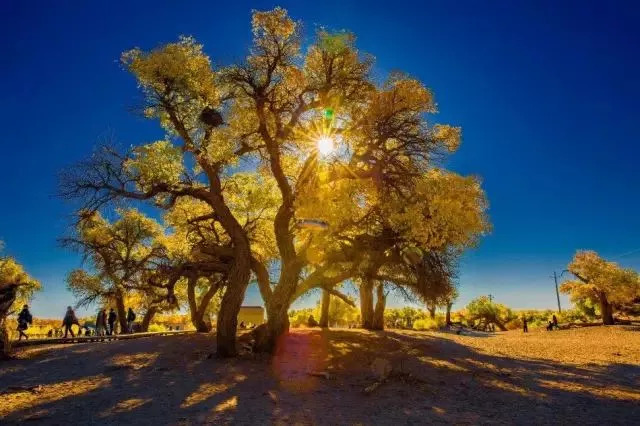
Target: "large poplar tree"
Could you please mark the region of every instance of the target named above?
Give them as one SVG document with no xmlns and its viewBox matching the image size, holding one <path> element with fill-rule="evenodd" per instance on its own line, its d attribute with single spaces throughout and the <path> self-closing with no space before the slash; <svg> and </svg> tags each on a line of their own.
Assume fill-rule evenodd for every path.
<svg viewBox="0 0 640 426">
<path fill-rule="evenodd" d="M 344 297 L 335 287 L 344 280 L 371 270 L 410 247 L 429 252 L 467 247 L 487 228 L 485 198 L 476 178 L 459 176 L 442 168 L 440 159 L 457 149 L 460 142 L 460 128 L 428 122 L 427 115 L 437 111 L 432 93 L 416 79 L 394 73 L 381 85 L 371 76 L 372 57 L 356 50 L 354 36 L 346 32 L 332 33 L 320 29 L 312 43 L 303 49 L 300 23 L 292 20 L 284 9 L 252 13 L 253 43 L 244 62 L 215 68 L 200 46 L 190 37 L 147 51 L 135 49 L 123 54 L 123 65 L 135 76 L 146 98 L 145 115 L 158 121 L 167 133 L 166 139 L 141 145 L 121 155 L 105 149 L 65 179 L 64 195 L 84 198 L 85 208 L 98 209 L 117 199 L 148 200 L 168 211 L 183 202 L 202 207 L 202 214 L 189 218 L 189 225 L 205 221 L 209 229 L 199 234 L 198 251 L 224 268 L 224 292 L 217 321 L 217 349 L 220 357 L 236 354 L 237 314 L 253 274 L 266 305 L 268 321 L 259 340 L 258 349 L 273 350 L 279 336 L 289 328 L 287 311 L 296 298 L 314 288 L 322 288 L 339 297 Z M 382 242 L 375 248 L 367 241 Z"/>
</svg>

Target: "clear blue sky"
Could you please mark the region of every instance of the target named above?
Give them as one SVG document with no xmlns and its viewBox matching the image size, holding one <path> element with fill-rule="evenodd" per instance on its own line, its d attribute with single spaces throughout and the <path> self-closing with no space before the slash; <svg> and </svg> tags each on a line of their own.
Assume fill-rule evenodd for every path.
<svg viewBox="0 0 640 426">
<path fill-rule="evenodd" d="M 490 215 L 495 229 L 478 248 L 466 255 L 460 269 L 461 305 L 477 295 L 492 293 L 495 299 L 517 308 L 552 308 L 556 304 L 551 271 L 563 269 L 577 248 L 593 249 L 628 266 L 640 268 L 640 234 L 640 147 L 637 127 L 640 117 L 640 7 L 633 2 L 549 1 L 459 1 L 423 2 L 381 1 L 251 2 L 137 2 L 29 2 L 4 0 L 0 12 L 1 55 L 0 123 L 3 129 L 0 157 L 0 239 L 5 241 L 5 253 L 16 256 L 45 287 L 32 304 L 36 316 L 60 316 L 73 297 L 65 290 L 64 275 L 81 263 L 79 257 L 60 248 L 56 241 L 69 223 L 71 207 L 55 197 L 56 172 L 88 156 L 100 137 L 112 133 L 124 144 L 138 144 L 161 136 L 158 127 L 129 113 L 140 102 L 134 80 L 117 65 L 120 52 L 135 46 L 149 49 L 184 34 L 196 36 L 215 63 L 225 64 L 243 57 L 250 42 L 250 10 L 283 5 L 295 19 L 302 19 L 310 36 L 317 25 L 354 31 L 360 48 L 377 56 L 376 72 L 381 75 L 398 68 L 418 77 L 434 90 L 441 111 L 435 119 L 464 127 L 463 147 L 449 163 L 459 173 L 481 175 L 491 204 Z M 256 290 L 249 290 L 247 303 L 260 303 Z M 314 296 L 303 301 L 312 305 Z"/>
</svg>

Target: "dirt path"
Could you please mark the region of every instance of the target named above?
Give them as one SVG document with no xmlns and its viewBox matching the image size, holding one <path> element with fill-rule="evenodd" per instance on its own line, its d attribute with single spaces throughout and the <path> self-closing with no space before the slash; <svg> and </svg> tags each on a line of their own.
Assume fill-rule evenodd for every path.
<svg viewBox="0 0 640 426">
<path fill-rule="evenodd" d="M 21 359 L 0 364 L 0 424 L 34 423 L 39 424 L 256 424 L 416 424 L 449 423 L 463 424 L 492 423 L 546 424 L 559 423 L 586 424 L 632 424 L 640 418 L 640 330 L 629 327 L 595 327 L 590 329 L 528 333 L 510 332 L 484 337 L 459 336 L 443 333 L 298 330 L 284 338 L 275 357 L 258 359 L 248 356 L 232 360 L 219 360 L 207 357 L 214 349 L 212 336 L 202 335 L 158 337 L 106 343 L 33 348 L 21 352 Z M 393 368 L 390 378 L 370 395 L 363 395 L 363 389 L 376 381 L 370 367 L 375 358 L 387 359 Z M 329 371 L 329 378 L 308 375 L 313 371 Z"/>
</svg>

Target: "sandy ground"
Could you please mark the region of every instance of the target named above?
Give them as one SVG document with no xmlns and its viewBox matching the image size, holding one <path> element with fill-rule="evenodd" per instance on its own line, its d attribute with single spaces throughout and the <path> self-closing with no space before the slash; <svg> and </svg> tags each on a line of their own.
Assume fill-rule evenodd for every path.
<svg viewBox="0 0 640 426">
<path fill-rule="evenodd" d="M 213 335 L 155 337 L 126 341 L 29 348 L 18 354 L 22 358 L 0 364 L 0 423 L 71 424 L 403 424 L 453 423 L 458 424 L 638 424 L 640 417 L 640 329 L 620 326 L 557 331 L 512 332 L 472 336 L 442 333 L 398 331 L 383 332 L 299 330 L 282 339 L 275 358 L 246 355 L 229 361 L 207 357 L 214 349 Z M 377 381 L 370 365 L 384 363 L 388 360 L 393 369 L 388 379 L 369 395 L 362 391 Z M 313 371 L 329 372 L 328 378 L 309 375 Z M 41 384 L 39 391 L 23 390 Z"/>
</svg>

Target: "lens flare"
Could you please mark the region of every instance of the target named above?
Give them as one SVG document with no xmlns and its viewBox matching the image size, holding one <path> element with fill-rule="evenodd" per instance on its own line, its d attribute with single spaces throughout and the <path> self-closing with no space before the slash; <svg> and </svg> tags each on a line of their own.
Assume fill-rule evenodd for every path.
<svg viewBox="0 0 640 426">
<path fill-rule="evenodd" d="M 327 136 L 324 136 L 317 140 L 317 146 L 318 152 L 322 155 L 328 155 L 333 152 L 334 148 L 334 143 L 333 139 Z"/>
</svg>

